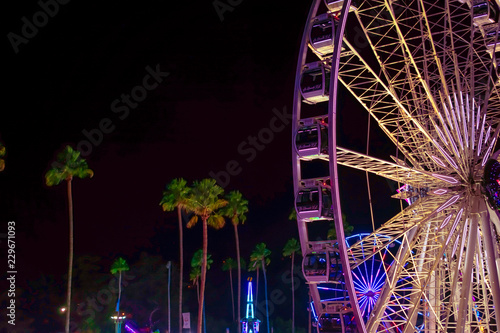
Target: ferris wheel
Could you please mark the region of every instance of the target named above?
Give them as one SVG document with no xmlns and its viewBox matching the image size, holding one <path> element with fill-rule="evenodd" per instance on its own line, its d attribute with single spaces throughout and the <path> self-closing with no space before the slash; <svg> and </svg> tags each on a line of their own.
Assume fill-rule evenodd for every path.
<svg viewBox="0 0 500 333">
<path fill-rule="evenodd" d="M 500 307 L 500 169 L 498 140 L 500 132 L 500 0 L 459 0 L 433 1 L 415 0 L 383 1 L 371 0 L 355 1 L 313 0 L 300 46 L 295 84 L 293 131 L 293 163 L 295 202 L 300 240 L 304 257 L 303 268 L 309 287 L 319 332 L 500 332 L 500 316 L 494 311 Z M 398 191 L 391 197 L 401 199 L 401 209 L 391 218 L 381 223 L 375 222 L 376 209 L 369 200 L 365 203 L 373 213 L 366 216 L 365 224 L 372 224 L 373 231 L 352 244 L 309 238 L 313 226 L 333 220 L 338 240 L 346 239 L 343 228 L 340 184 L 350 181 L 339 176 L 339 166 L 357 170 L 365 176 L 369 198 L 371 191 L 369 180 L 373 176 L 399 183 Z M 377 125 L 394 147 L 394 155 L 383 159 L 377 153 L 379 145 L 370 143 L 369 131 L 365 153 L 338 145 L 341 129 L 346 126 L 337 115 L 352 111 L 338 108 L 339 91 L 348 91 L 373 123 Z M 356 285 L 356 270 L 383 253 L 391 257 L 391 265 L 384 265 L 384 281 L 366 316 L 362 299 Z M 326 174 L 308 176 L 318 163 L 325 165 Z M 399 245 L 397 251 L 386 250 L 397 241 Z M 338 321 L 340 326 L 320 325 Z M 337 294 L 325 296 L 324 290 Z"/>
</svg>

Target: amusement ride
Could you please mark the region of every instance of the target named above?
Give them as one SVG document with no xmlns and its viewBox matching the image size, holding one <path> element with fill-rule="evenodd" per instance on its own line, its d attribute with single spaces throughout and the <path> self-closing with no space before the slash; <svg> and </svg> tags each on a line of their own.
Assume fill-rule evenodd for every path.
<svg viewBox="0 0 500 333">
<path fill-rule="evenodd" d="M 295 82 L 293 122 L 292 154 L 296 213 L 303 258 L 303 272 L 308 284 L 311 300 L 310 308 L 318 333 L 349 332 L 500 332 L 500 280 L 500 146 L 498 142 L 500 131 L 500 0 L 449 0 L 437 1 L 415 0 L 369 0 L 355 1 L 313 0 L 306 22 L 299 51 Z M 345 235 L 342 210 L 345 199 L 339 185 L 352 181 L 343 177 L 338 168 L 354 169 L 367 186 L 368 202 L 360 202 L 358 206 L 367 205 L 370 212 L 361 223 L 372 226 L 370 232 L 349 237 Z M 392 197 L 400 200 L 400 207 L 393 217 L 380 224 L 376 219 L 377 209 L 370 200 L 374 194 L 369 182 L 376 177 L 398 185 Z M 358 134 L 365 128 L 364 123 L 342 123 L 342 114 L 350 111 L 340 107 L 341 93 L 349 94 L 366 115 L 366 150 L 338 146 L 338 142 L 348 142 L 346 127 Z M 394 147 L 392 155 L 381 158 L 380 145 L 370 141 L 370 128 L 376 126 Z M 311 232 L 317 225 L 334 223 L 337 239 L 314 238 Z M 325 173 L 310 177 L 313 169 Z"/>
</svg>

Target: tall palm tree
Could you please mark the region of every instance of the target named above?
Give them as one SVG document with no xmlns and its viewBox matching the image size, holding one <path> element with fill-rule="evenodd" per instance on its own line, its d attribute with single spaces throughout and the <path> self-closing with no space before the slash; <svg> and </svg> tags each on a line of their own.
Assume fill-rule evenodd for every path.
<svg viewBox="0 0 500 333">
<path fill-rule="evenodd" d="M 242 194 L 238 191 L 232 191 L 225 197 L 228 202 L 227 206 L 221 209 L 221 214 L 226 217 L 230 218 L 232 224 L 234 229 L 236 248 L 236 259 L 238 272 L 237 307 L 237 321 L 238 333 L 242 332 L 241 331 L 241 325 L 239 325 L 241 318 L 241 261 L 239 240 L 238 227 L 239 223 L 243 224 L 246 220 L 246 213 L 248 213 L 248 201 L 243 198 Z M 233 318 L 234 321 L 234 315 Z"/>
<path fill-rule="evenodd" d="M 174 179 L 167 185 L 160 203 L 164 211 L 173 211 L 175 208 L 177 211 L 179 230 L 179 280 L 179 331 L 181 331 L 183 326 L 182 313 L 182 297 L 183 275 L 183 236 L 182 213 L 188 198 L 190 189 L 186 185 L 186 181 L 182 178 Z"/>
<path fill-rule="evenodd" d="M 232 274 L 232 270 L 236 268 L 238 266 L 235 260 L 230 257 L 228 257 L 223 261 L 222 270 L 225 271 L 229 271 L 230 285 L 231 293 L 232 307 L 233 321 L 235 321 L 235 315 L 234 298 L 233 281 Z"/>
<path fill-rule="evenodd" d="M 120 316 L 119 311 L 121 296 L 121 288 L 122 282 L 121 284 L 122 276 L 122 271 L 128 271 L 129 267 L 126 261 L 126 260 L 121 257 L 118 257 L 113 263 L 111 267 L 110 271 L 113 275 L 117 273 L 119 273 L 119 290 L 116 307 L 117 317 L 118 319 Z M 120 320 L 117 319 L 117 320 L 115 324 L 115 329 L 116 333 L 120 333 L 121 331 L 121 324 Z"/>
<path fill-rule="evenodd" d="M 93 171 L 89 169 L 86 160 L 80 157 L 80 152 L 68 145 L 57 156 L 56 161 L 52 165 L 45 175 L 45 181 L 48 186 L 52 186 L 60 184 L 62 181 L 66 181 L 67 185 L 68 212 L 69 216 L 69 265 L 68 272 L 67 297 L 67 304 L 65 328 L 65 332 L 69 333 L 70 320 L 71 298 L 72 267 L 73 265 L 73 248 L 74 244 L 73 235 L 73 211 L 72 188 L 72 181 L 74 177 L 82 178 L 91 177 L 93 176 Z"/>
<path fill-rule="evenodd" d="M 294 258 L 296 253 L 300 255 L 300 244 L 297 240 L 296 238 L 290 238 L 286 243 L 283 249 L 282 253 L 284 257 L 291 257 L 291 277 L 292 287 L 291 285 L 292 291 L 292 333 L 296 332 L 295 331 L 294 316 L 295 318 L 295 300 L 294 296 L 295 292 L 294 283 Z"/>
<path fill-rule="evenodd" d="M 201 269 L 200 284 L 200 301 L 198 313 L 197 333 L 201 333 L 202 329 L 202 319 L 207 266 L 208 232 L 208 226 L 218 229 L 222 228 L 225 223 L 224 218 L 217 213 L 219 209 L 227 205 L 227 201 L 222 198 L 224 191 L 221 187 L 217 185 L 215 179 L 202 179 L 204 180 L 194 182 L 188 199 L 186 205 L 186 210 L 194 214 L 186 226 L 189 228 L 193 227 L 201 218 L 203 231 L 203 257 Z"/>
<path fill-rule="evenodd" d="M 270 263 L 270 257 L 271 251 L 267 248 L 265 243 L 260 243 L 256 245 L 256 246 L 250 257 L 252 262 L 254 263 L 254 266 L 260 264 L 261 266 L 264 278 L 265 293 L 266 311 L 267 333 L 270 333 L 269 313 L 268 306 L 267 285 L 267 281 L 265 265 L 267 267 Z"/>
</svg>

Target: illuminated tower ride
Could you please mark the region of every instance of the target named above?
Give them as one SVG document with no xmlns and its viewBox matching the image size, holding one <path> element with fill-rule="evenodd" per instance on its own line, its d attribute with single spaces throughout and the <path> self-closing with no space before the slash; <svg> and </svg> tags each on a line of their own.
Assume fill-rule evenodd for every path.
<svg viewBox="0 0 500 333">
<path fill-rule="evenodd" d="M 259 327 L 260 321 L 254 315 L 253 292 L 251 278 L 248 282 L 247 298 L 246 317 L 241 320 L 242 326 L 242 333 L 259 333 Z"/>
<path fill-rule="evenodd" d="M 306 23 L 298 56 L 293 107 L 293 167 L 295 202 L 303 259 L 303 268 L 313 302 L 311 307 L 320 333 L 347 332 L 433 333 L 452 332 L 500 332 L 500 165 L 498 141 L 500 130 L 500 0 L 313 0 Z M 372 225 L 372 231 L 350 245 L 345 243 L 341 202 L 357 200 L 357 224 Z M 393 196 L 402 202 L 391 218 L 378 218 L 382 196 L 369 183 L 387 181 L 399 184 Z M 310 237 L 309 232 L 319 225 L 334 222 L 338 241 Z M 371 264 L 385 281 L 374 284 L 358 282 Z M 366 195 L 346 196 L 341 187 L 358 183 L 366 183 Z M 369 134 L 372 128 L 386 135 L 388 144 L 373 139 Z M 360 148 L 352 143 L 366 131 L 366 146 Z M 311 176 L 311 168 L 322 164 L 322 174 Z M 346 102 L 350 95 L 357 108 Z M 354 118 L 355 109 L 365 112 Z"/>
</svg>

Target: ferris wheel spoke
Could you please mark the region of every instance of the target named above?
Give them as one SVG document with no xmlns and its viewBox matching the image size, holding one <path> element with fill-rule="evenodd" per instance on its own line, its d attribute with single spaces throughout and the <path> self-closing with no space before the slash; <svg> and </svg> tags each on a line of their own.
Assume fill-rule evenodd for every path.
<svg viewBox="0 0 500 333">
<path fill-rule="evenodd" d="M 454 204 L 462 194 L 457 192 L 450 192 L 445 195 L 440 196 L 424 197 L 418 200 L 410 206 L 409 206 L 385 223 L 373 233 L 365 237 L 363 241 L 358 241 L 349 248 L 351 269 L 352 271 L 367 260 L 378 254 L 385 249 L 392 243 L 401 238 L 413 230 L 418 226 L 430 219 L 431 217 Z M 374 244 L 367 255 L 363 243 Z M 458 197 L 454 202 L 449 200 Z M 379 236 L 384 234 L 384 238 Z"/>
<path fill-rule="evenodd" d="M 421 152 L 431 143 L 432 137 L 422 125 L 426 120 L 420 115 L 412 115 L 402 103 L 355 49 L 347 38 L 344 38 L 345 47 L 347 51 L 343 53 L 340 60 L 339 75 L 338 79 L 352 94 L 377 122 L 386 135 L 415 167 L 420 168 L 422 163 L 427 163 L 427 157 L 422 158 Z"/>
<path fill-rule="evenodd" d="M 430 89 L 422 76 L 408 45 L 412 42 L 422 43 L 421 41 L 429 38 L 429 34 L 420 37 L 422 26 L 422 19 L 423 13 L 418 11 L 419 6 L 415 6 L 416 0 L 399 5 L 397 3 L 386 1 L 374 1 L 378 10 L 367 11 L 368 14 L 360 13 L 358 17 L 361 25 L 364 29 L 383 72 L 394 93 L 412 115 L 425 114 L 433 114 L 437 112 L 438 108 L 430 93 Z M 414 30 L 418 30 L 418 35 L 410 34 Z M 417 50 L 421 52 L 422 48 L 419 44 Z M 385 24 L 378 24 L 382 19 Z M 366 22 L 365 26 L 362 21 Z"/>
<path fill-rule="evenodd" d="M 437 177 L 430 173 L 414 169 L 407 166 L 389 162 L 343 148 L 337 146 L 337 163 L 341 165 L 360 170 L 369 172 L 377 175 L 397 182 L 403 184 L 407 184 L 417 188 L 422 188 L 426 184 L 433 184 L 433 187 L 448 187 L 450 184 L 450 179 L 442 178 Z"/>
<path fill-rule="evenodd" d="M 417 328 L 417 316 L 420 311 L 420 303 L 422 299 L 429 299 L 429 305 L 437 302 L 436 294 L 436 271 L 446 250 L 454 244 L 454 239 L 461 234 L 456 231 L 460 224 L 462 214 L 457 214 L 453 223 L 447 228 L 442 226 L 442 218 L 437 215 L 431 214 L 427 219 L 418 225 L 403 244 L 387 274 L 387 281 L 381 293 L 376 310 L 371 320 L 371 325 L 368 329 L 373 329 L 377 321 L 384 322 L 390 322 L 394 317 L 381 310 L 390 308 L 400 316 L 404 318 L 407 325 L 405 329 L 410 331 Z M 439 307 L 429 309 L 427 313 L 430 322 L 442 328 L 442 324 L 435 318 L 442 318 L 442 313 L 435 313 Z M 441 211 L 459 212 L 466 203 L 464 199 L 449 206 Z"/>
</svg>

